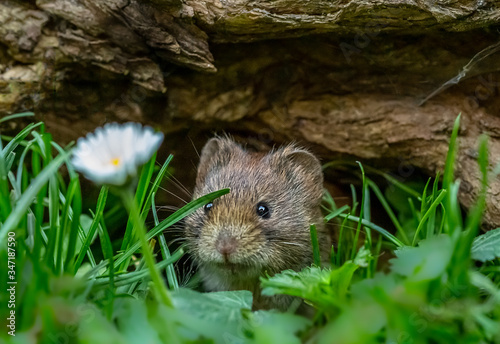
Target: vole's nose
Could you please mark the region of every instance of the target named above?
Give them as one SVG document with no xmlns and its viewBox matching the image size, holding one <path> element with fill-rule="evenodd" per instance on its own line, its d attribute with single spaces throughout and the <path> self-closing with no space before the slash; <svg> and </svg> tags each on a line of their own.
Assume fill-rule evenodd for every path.
<svg viewBox="0 0 500 344">
<path fill-rule="evenodd" d="M 237 245 L 237 241 L 235 237 L 227 233 L 221 233 L 218 237 L 215 244 L 217 251 L 221 253 L 224 257 L 226 259 L 233 253 L 236 251 Z"/>
</svg>

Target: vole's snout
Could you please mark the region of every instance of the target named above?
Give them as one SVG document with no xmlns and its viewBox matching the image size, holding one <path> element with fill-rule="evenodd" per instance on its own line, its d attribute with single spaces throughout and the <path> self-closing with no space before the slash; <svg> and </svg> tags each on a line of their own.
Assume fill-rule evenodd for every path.
<svg viewBox="0 0 500 344">
<path fill-rule="evenodd" d="M 220 233 L 215 243 L 215 246 L 218 252 L 222 254 L 225 260 L 228 260 L 229 256 L 234 253 L 236 252 L 237 246 L 237 239 L 233 236 L 231 234 L 222 232 L 223 233 Z"/>
</svg>

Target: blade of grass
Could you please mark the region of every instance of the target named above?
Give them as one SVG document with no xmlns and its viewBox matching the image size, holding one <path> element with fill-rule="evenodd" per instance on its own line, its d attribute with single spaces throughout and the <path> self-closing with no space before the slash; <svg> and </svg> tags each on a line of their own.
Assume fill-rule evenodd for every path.
<svg viewBox="0 0 500 344">
<path fill-rule="evenodd" d="M 140 270 L 123 274 L 115 275 L 115 287 L 127 285 L 144 279 L 145 278 L 149 277 L 149 270 L 147 269 Z M 156 264 L 156 268 L 161 269 L 165 268 L 179 260 L 185 253 L 183 248 L 180 248 L 174 252 L 171 257 Z M 95 286 L 107 286 L 109 283 L 109 276 L 105 276 L 101 277 L 95 277 Z M 110 263 L 107 261 L 103 261 L 98 268 L 102 269 Z M 92 276 L 89 273 L 88 276 Z"/>
<path fill-rule="evenodd" d="M 21 154 L 18 162 L 18 166 L 17 170 L 16 179 L 18 183 L 18 187 L 22 190 L 21 185 L 24 167 L 25 167 L 24 162 L 27 155 L 35 141 L 36 140 L 30 140 L 27 145 Z"/>
<path fill-rule="evenodd" d="M 168 265 L 166 268 L 166 272 L 167 280 L 169 287 L 174 290 L 179 290 L 179 285 L 178 281 L 173 265 Z M 159 233 L 157 238 L 158 238 L 162 254 L 163 260 L 167 259 L 171 257 L 170 251 L 163 233 Z M 159 226 L 159 222 L 156 210 L 155 203 L 154 198 L 155 200 L 155 193 L 153 193 L 151 200 L 151 205 L 155 226 Z"/>
<path fill-rule="evenodd" d="M 61 155 L 59 155 L 50 162 L 31 183 L 27 190 L 23 194 L 10 214 L 0 229 L 0 242 L 4 241 L 7 233 L 15 228 L 26 213 L 28 207 L 32 204 L 35 197 L 44 186 L 52 175 L 55 174 L 61 165 L 67 157 L 68 153 Z"/>
<path fill-rule="evenodd" d="M 149 244 L 150 238 L 147 238 L 147 231 L 143 221 L 142 221 L 140 213 L 134 194 L 129 190 L 118 190 L 120 196 L 133 222 L 133 226 L 137 233 L 139 238 L 139 243 L 142 250 L 142 256 L 145 261 L 150 273 L 153 289 L 157 296 L 157 300 L 161 302 L 168 307 L 173 307 L 171 296 L 162 279 L 156 267 L 156 262 Z"/>
<path fill-rule="evenodd" d="M 11 193 L 12 193 L 14 200 L 14 202 L 21 196 L 22 192 L 23 191 L 19 188 L 18 187 L 17 182 L 14 175 L 10 170 L 8 173 L 8 180 L 9 180 L 12 187 Z"/>
<path fill-rule="evenodd" d="M 151 179 L 155 164 L 156 158 L 156 152 L 152 157 L 142 168 L 135 194 L 135 200 L 138 206 L 138 208 L 142 213 L 143 206 L 147 191 L 148 186 Z M 135 241 L 135 237 L 133 225 L 133 222 L 129 216 L 127 223 L 126 228 L 121 247 L 121 250 L 126 250 L 129 246 L 131 241 Z M 124 268 L 122 265 L 120 268 Z"/>
<path fill-rule="evenodd" d="M 23 113 L 19 113 L 11 115 L 6 116 L 2 118 L 0 118 L 0 123 L 14 119 L 25 117 L 30 117 L 34 116 L 34 113 L 32 112 L 25 112 Z"/>
<path fill-rule="evenodd" d="M 382 236 L 379 236 L 377 242 L 375 250 L 376 251 L 372 253 L 373 257 L 371 264 L 372 269 L 371 270 L 370 275 L 369 273 L 368 278 L 370 278 L 374 276 L 377 270 L 378 262 L 378 260 L 381 254 L 380 253 L 383 241 L 382 238 Z"/>
<path fill-rule="evenodd" d="M 31 132 L 31 133 L 34 138 L 40 149 L 40 151 L 44 160 L 48 158 L 47 152 L 47 148 L 45 144 L 44 139 L 38 132 L 34 131 Z"/>
<path fill-rule="evenodd" d="M 16 153 L 15 152 L 11 152 L 7 158 L 5 159 L 6 169 L 8 171 L 10 171 L 13 165 L 14 161 L 16 157 Z"/>
<path fill-rule="evenodd" d="M 427 191 L 430 184 L 431 178 L 428 178 L 428 180 L 426 184 L 422 193 L 421 198 L 420 196 L 421 202 L 420 213 L 423 214 L 426 212 L 427 208 Z"/>
<path fill-rule="evenodd" d="M 435 209 L 432 215 L 431 213 L 431 215 L 428 222 L 427 223 L 426 237 L 428 238 L 432 236 L 435 233 L 436 229 L 435 218 L 435 214 L 436 210 Z M 439 171 L 438 171 L 432 187 L 432 193 L 429 198 L 428 205 L 432 204 L 438 195 L 439 190 L 439 175 L 440 175 Z M 424 214 L 424 212 L 421 213 Z M 426 210 L 427 212 L 427 207 Z"/>
<path fill-rule="evenodd" d="M 87 235 L 84 229 L 78 221 L 78 238 L 82 244 L 82 246 L 85 241 L 87 237 Z M 95 258 L 94 257 L 92 252 L 89 248 L 87 251 L 87 256 L 89 260 L 89 262 L 92 267 L 96 266 Z M 59 191 L 59 196 L 60 202 L 64 204 L 66 201 L 64 194 L 63 195 L 61 188 Z M 72 220 L 73 222 L 73 211 L 71 207 L 68 210 L 68 214 L 71 222 Z M 72 267 L 69 272 L 74 271 L 74 267 Z M 76 256 L 76 253 L 73 254 Z"/>
<path fill-rule="evenodd" d="M 488 168 L 489 164 L 488 151 L 488 137 L 485 135 L 481 135 L 478 152 L 478 163 L 481 175 L 481 187 L 479 191 L 478 198 L 476 201 L 474 206 L 467 217 L 465 231 L 469 232 L 468 236 L 472 239 L 476 236 L 480 225 L 481 219 L 485 209 L 486 205 L 486 199 L 488 184 Z"/>
<path fill-rule="evenodd" d="M 64 261 L 64 251 L 69 249 L 69 246 L 67 240 L 72 234 L 71 234 L 69 210 L 74 200 L 75 195 L 79 192 L 77 190 L 79 187 L 79 182 L 78 178 L 73 178 L 70 182 L 68 186 L 67 194 L 65 196 L 65 202 L 62 209 L 61 218 L 61 225 L 59 229 L 58 244 L 56 254 L 56 273 L 62 273 L 64 269 L 65 262 Z M 79 219 L 72 218 L 74 221 L 78 221 Z M 58 195 L 56 195 L 57 202 L 59 200 Z M 67 246 L 65 248 L 65 242 Z M 72 235 L 77 235 L 75 233 Z"/>
<path fill-rule="evenodd" d="M 335 201 L 327 189 L 324 189 L 323 192 L 323 201 L 324 201 L 329 205 L 331 209 L 336 210 L 337 208 Z"/>
<path fill-rule="evenodd" d="M 56 261 L 57 261 L 55 248 L 57 247 L 57 242 L 59 239 L 60 225 L 60 221 L 59 216 L 60 206 L 58 194 L 59 193 L 58 186 L 58 182 L 57 178 L 53 174 L 49 181 L 49 202 L 48 206 L 49 216 L 49 220 L 48 239 L 47 244 L 48 244 L 45 258 L 47 266 L 48 266 L 54 271 L 57 264 Z M 37 230 L 41 231 L 41 227 Z"/>
<path fill-rule="evenodd" d="M 173 155 L 169 155 L 169 156 L 166 160 L 162 166 L 155 179 L 148 194 L 145 202 L 144 203 L 142 218 L 145 219 L 154 197 L 164 177 L 169 165 L 173 158 Z"/>
<path fill-rule="evenodd" d="M 349 218 L 350 220 L 355 221 L 361 221 L 363 225 L 369 227 L 374 230 L 380 233 L 381 234 L 396 245 L 396 246 L 401 247 L 406 246 L 405 244 L 389 232 L 383 228 L 377 225 L 365 220 L 355 216 L 347 214 L 340 214 L 339 217 L 344 218 L 350 217 Z"/>
<path fill-rule="evenodd" d="M 115 282 L 114 278 L 115 274 L 113 250 L 112 244 L 103 218 L 101 216 L 100 227 L 99 225 L 100 230 L 99 232 L 104 259 L 106 259 L 109 263 L 108 272 L 109 270 L 109 284 L 106 293 L 106 315 L 109 321 L 112 319 L 115 294 Z"/>
<path fill-rule="evenodd" d="M 346 258 L 347 257 L 345 253 L 342 251 L 344 238 L 344 229 L 345 225 L 349 219 L 350 217 L 350 213 L 348 213 L 343 220 L 340 227 L 338 243 L 336 265 L 339 266 L 342 264 L 341 257 L 343 254 Z M 339 218 L 342 214 L 338 214 Z"/>
<path fill-rule="evenodd" d="M 64 267 L 64 271 L 69 272 L 73 271 L 73 263 L 75 258 L 75 254 L 78 232 L 80 225 L 80 217 L 82 210 L 82 200 L 80 184 L 79 180 L 76 175 L 70 182 L 68 189 L 73 186 L 73 179 L 75 182 L 73 200 L 71 207 L 68 208 L 67 216 L 68 220 L 71 224 L 69 228 L 69 232 L 68 247 L 67 254 Z"/>
<path fill-rule="evenodd" d="M 351 213 L 354 214 L 356 213 L 357 208 L 358 204 L 357 199 L 357 195 L 356 190 L 353 184 L 350 184 L 351 193 L 352 197 L 352 209 Z"/>
<path fill-rule="evenodd" d="M 446 218 L 446 209 L 444 205 L 442 203 L 441 205 L 441 211 L 442 215 L 441 222 L 439 229 L 437 233 L 439 234 L 443 233 L 443 229 L 445 224 Z"/>
<path fill-rule="evenodd" d="M 10 191 L 9 187 L 8 178 L 8 173 L 7 166 L 3 152 L 1 138 L 0 141 L 0 199 L 0 222 L 5 222 L 9 215 L 11 211 Z"/>
<path fill-rule="evenodd" d="M 345 205 L 340 208 L 339 208 L 325 216 L 325 222 L 327 222 L 338 216 L 339 214 L 343 213 L 348 210 L 349 210 L 349 206 L 347 205 Z"/>
<path fill-rule="evenodd" d="M 412 215 L 413 220 L 415 220 L 415 227 L 417 227 L 419 222 L 419 219 L 422 217 L 418 214 L 413 201 L 413 198 L 409 197 L 408 200 L 408 204 L 409 204 Z"/>
<path fill-rule="evenodd" d="M 364 195 L 365 199 L 364 200 L 364 207 L 363 205 L 364 210 L 362 219 L 363 218 L 368 221 L 371 221 L 371 201 L 369 189 L 364 179 L 364 172 L 363 174 L 363 183 Z M 367 249 L 371 250 L 372 246 L 372 238 L 371 231 L 369 227 L 364 227 L 364 229 L 366 233 L 366 239 Z"/>
<path fill-rule="evenodd" d="M 412 243 L 412 246 L 415 246 L 417 241 L 418 235 L 421 229 L 425 223 L 427 219 L 435 210 L 441 203 L 441 202 L 446 195 L 447 191 L 442 189 L 436 198 L 422 218 L 422 219 L 419 224 L 414 235 Z"/>
<path fill-rule="evenodd" d="M 371 180 L 367 178 L 367 182 L 369 186 L 373 191 L 375 195 L 382 205 L 387 214 L 396 228 L 403 241 L 405 245 L 409 245 L 410 241 L 405 231 L 401 225 L 389 204 L 376 184 Z"/>
<path fill-rule="evenodd" d="M 478 163 L 481 175 L 481 184 L 477 200 L 467 216 L 465 229 L 456 236 L 457 238 L 455 250 L 453 257 L 452 256 L 450 279 L 456 285 L 466 285 L 469 277 L 469 268 L 471 264 L 471 251 L 472 243 L 478 232 L 481 222 L 482 215 L 486 206 L 486 199 L 488 184 L 488 169 L 489 165 L 488 150 L 488 136 L 482 135 L 479 140 L 478 159 Z"/>
<path fill-rule="evenodd" d="M 318 238 L 317 234 L 316 225 L 311 223 L 310 228 L 310 232 L 312 245 L 313 253 L 313 259 L 314 265 L 319 266 L 317 267 L 321 266 L 321 262 L 319 246 Z"/>
<path fill-rule="evenodd" d="M 448 221 L 448 229 L 452 235 L 461 228 L 461 214 L 457 206 L 455 197 L 458 196 L 458 189 L 454 189 L 458 183 L 454 183 L 454 172 L 456 157 L 458 149 L 457 139 L 460 126 L 460 120 L 461 116 L 459 113 L 454 123 L 452 133 L 450 139 L 449 147 L 446 159 L 443 177 L 443 189 L 448 190 L 447 205 Z"/>
<path fill-rule="evenodd" d="M 40 126 L 42 126 L 43 122 L 41 122 L 34 124 L 30 124 L 27 126 L 22 130 L 12 139 L 9 142 L 2 151 L 3 156 L 5 157 L 7 156 L 18 147 L 18 146 L 25 138 L 25 137 L 29 135 L 32 130 Z"/>
<path fill-rule="evenodd" d="M 364 170 L 362 165 L 358 160 L 357 162 L 361 170 L 362 176 L 362 194 L 361 201 L 359 218 L 362 219 L 364 218 L 364 205 L 366 197 L 365 190 L 366 192 L 366 182 Z M 352 248 L 351 255 L 351 260 L 355 260 L 354 259 L 356 255 L 359 237 L 361 229 L 362 223 L 361 221 L 358 221 L 356 232 Z"/>
<path fill-rule="evenodd" d="M 419 198 L 421 197 L 421 194 L 413 189 L 402 183 L 400 181 L 389 174 L 384 172 L 382 172 L 372 168 L 367 168 L 367 170 L 373 171 L 378 174 L 382 176 L 392 185 L 393 185 L 403 191 L 414 197 Z"/>
<path fill-rule="evenodd" d="M 447 190 L 452 183 L 453 183 L 454 179 L 454 165 L 456 160 L 457 148 L 457 140 L 458 134 L 460 127 L 460 122 L 461 114 L 459 114 L 455 120 L 454 123 L 450 140 L 449 147 L 446 159 L 445 166 L 445 170 L 443 176 L 443 188 Z"/>
<path fill-rule="evenodd" d="M 447 233 L 451 235 L 452 237 L 457 238 L 463 227 L 462 224 L 462 219 L 461 208 L 460 204 L 458 200 L 459 198 L 460 180 L 458 180 L 449 186 L 448 197 L 446 196 L 445 209 L 448 214 L 446 217 L 446 224 L 445 228 Z"/>
<path fill-rule="evenodd" d="M 89 248 L 102 217 L 107 198 L 108 190 L 107 186 L 103 186 L 100 191 L 97 202 L 95 215 L 93 219 L 87 235 L 85 240 L 81 247 L 79 254 L 74 265 L 73 274 L 76 274 L 81 265 L 86 254 Z"/>
<path fill-rule="evenodd" d="M 131 295 L 133 295 L 137 288 L 137 287 L 139 284 L 139 280 L 134 280 L 129 286 L 128 289 L 127 293 Z M 135 272 L 139 272 L 142 270 L 144 270 L 145 264 L 145 260 L 143 259 L 141 259 L 139 263 Z M 117 275 L 118 277 L 123 275 Z M 144 280 L 140 280 L 142 283 L 143 281 Z M 158 263 L 157 266 L 158 268 Z"/>
</svg>

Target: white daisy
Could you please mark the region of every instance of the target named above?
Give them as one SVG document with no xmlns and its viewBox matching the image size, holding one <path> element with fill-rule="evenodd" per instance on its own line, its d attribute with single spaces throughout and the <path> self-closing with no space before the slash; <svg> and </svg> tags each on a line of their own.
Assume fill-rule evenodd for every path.
<svg viewBox="0 0 500 344">
<path fill-rule="evenodd" d="M 122 124 L 112 123 L 96 129 L 94 133 L 90 133 L 84 138 L 80 138 L 74 151 L 73 150 L 72 164 L 76 170 L 80 172 L 88 179 L 98 184 L 105 184 L 119 186 L 125 184 L 130 177 L 136 176 L 138 167 L 147 162 L 159 147 L 163 139 L 163 134 L 155 131 L 149 126 L 143 126 L 138 123 L 130 123 Z"/>
</svg>

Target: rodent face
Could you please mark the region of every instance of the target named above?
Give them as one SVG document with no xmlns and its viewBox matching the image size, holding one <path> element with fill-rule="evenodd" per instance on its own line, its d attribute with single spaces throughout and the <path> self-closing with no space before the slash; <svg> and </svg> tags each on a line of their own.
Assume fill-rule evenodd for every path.
<svg viewBox="0 0 500 344">
<path fill-rule="evenodd" d="M 288 268 L 303 267 L 309 263 L 312 257 L 310 240 L 309 225 L 317 220 L 322 191 L 322 176 L 319 162 L 309 153 L 291 146 L 266 155 L 246 152 L 231 140 L 218 138 L 209 141 L 202 152 L 194 198 L 224 188 L 230 188 L 231 192 L 202 207 L 186 219 L 186 236 L 190 250 L 197 263 L 212 273 L 239 278 L 252 278 L 260 275 L 265 271 L 272 274 Z M 310 173 L 309 168 L 313 169 L 316 173 Z"/>
</svg>

